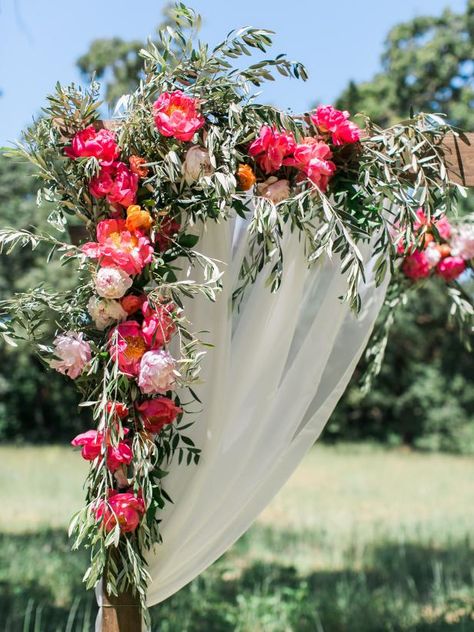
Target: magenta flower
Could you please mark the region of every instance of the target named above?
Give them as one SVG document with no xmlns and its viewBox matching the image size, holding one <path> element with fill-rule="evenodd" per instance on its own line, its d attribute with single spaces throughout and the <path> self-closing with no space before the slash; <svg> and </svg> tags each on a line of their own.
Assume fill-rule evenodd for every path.
<svg viewBox="0 0 474 632">
<path fill-rule="evenodd" d="M 341 111 L 336 109 L 332 106 L 319 106 L 314 113 L 309 116 L 311 120 L 321 133 L 330 133 L 333 144 L 338 146 L 359 141 L 361 136 L 361 131 L 357 125 L 348 120 L 350 115 L 348 111 Z"/>
<path fill-rule="evenodd" d="M 255 158 L 260 168 L 267 174 L 277 171 L 284 163 L 285 158 L 291 156 L 296 146 L 294 135 L 290 132 L 280 132 L 274 127 L 264 125 L 260 130 L 259 136 L 253 141 L 249 148 L 249 155 Z"/>
<path fill-rule="evenodd" d="M 458 256 L 447 256 L 440 261 L 436 268 L 436 274 L 441 277 L 446 281 L 450 281 L 454 280 L 460 276 L 464 271 L 466 267 L 464 259 Z"/>
<path fill-rule="evenodd" d="M 71 146 L 65 148 L 64 152 L 69 158 L 76 159 L 82 157 L 94 157 L 101 161 L 102 164 L 110 164 L 118 157 L 120 152 L 115 139 L 115 135 L 112 131 L 105 129 L 96 130 L 93 126 L 89 126 L 76 134 L 73 138 Z"/>
</svg>

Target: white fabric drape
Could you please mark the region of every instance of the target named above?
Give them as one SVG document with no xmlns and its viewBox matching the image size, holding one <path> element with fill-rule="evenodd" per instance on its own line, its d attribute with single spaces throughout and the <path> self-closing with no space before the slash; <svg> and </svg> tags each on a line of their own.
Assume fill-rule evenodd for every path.
<svg viewBox="0 0 474 632">
<path fill-rule="evenodd" d="M 232 313 L 231 298 L 247 243 L 246 225 L 239 218 L 234 222 L 208 225 L 200 241 L 201 252 L 220 261 L 224 270 L 224 288 L 215 304 L 199 296 L 186 304 L 186 313 L 195 331 L 208 331 L 202 337 L 214 345 L 204 358 L 201 384 L 195 388 L 202 402 L 202 410 L 189 434 L 202 449 L 202 458 L 198 466 L 173 466 L 165 482 L 167 491 L 176 502 L 161 513 L 163 542 L 147 555 L 152 578 L 148 600 L 150 606 L 167 598 L 193 579 L 221 555 L 250 525 L 288 478 L 319 435 L 345 388 L 365 346 L 384 297 L 385 287 L 375 288 L 368 261 L 367 283 L 361 288 L 363 307 L 357 319 L 339 297 L 345 292 L 346 282 L 340 271 L 340 262 L 325 260 L 310 268 L 306 265 L 303 245 L 296 234 L 286 234 L 283 242 L 285 267 L 281 288 L 273 295 L 265 285 L 266 273 L 262 273 L 249 289 L 239 312 Z"/>
</svg>

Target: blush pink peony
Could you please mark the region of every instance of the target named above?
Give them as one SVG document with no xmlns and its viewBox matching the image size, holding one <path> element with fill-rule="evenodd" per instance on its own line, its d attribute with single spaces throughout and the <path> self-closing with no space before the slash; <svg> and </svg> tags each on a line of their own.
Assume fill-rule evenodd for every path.
<svg viewBox="0 0 474 632">
<path fill-rule="evenodd" d="M 101 522 L 108 533 L 118 525 L 122 533 L 132 532 L 136 530 L 145 511 L 145 505 L 140 494 L 136 495 L 130 492 L 118 492 L 112 489 L 109 493 L 108 500 L 100 500 L 95 509 L 96 519 Z"/>
<path fill-rule="evenodd" d="M 285 158 L 291 156 L 296 146 L 294 135 L 290 132 L 280 132 L 274 127 L 263 125 L 258 136 L 252 143 L 249 148 L 249 155 L 255 158 L 260 168 L 267 174 L 274 172 L 281 168 L 284 163 Z"/>
<path fill-rule="evenodd" d="M 111 300 L 92 296 L 88 302 L 87 309 L 97 329 L 101 331 L 110 325 L 119 321 L 125 320 L 127 316 L 126 312 L 123 308 L 119 301 Z M 109 270 L 111 269 L 104 268 L 100 272 Z"/>
<path fill-rule="evenodd" d="M 441 260 L 436 269 L 436 274 L 441 277 L 446 281 L 451 281 L 457 278 L 463 273 L 466 268 L 466 263 L 461 257 L 457 256 L 447 256 Z"/>
<path fill-rule="evenodd" d="M 83 371 L 84 367 L 91 361 L 91 349 L 89 343 L 84 340 L 83 333 L 73 332 L 67 332 L 69 333 L 58 335 L 54 341 L 54 355 L 59 359 L 54 359 L 50 361 L 50 367 L 75 380 Z"/>
<path fill-rule="evenodd" d="M 452 253 L 454 256 L 458 256 L 465 260 L 469 260 L 474 258 L 474 224 L 466 224 L 461 226 L 457 227 L 452 237 L 451 243 Z"/>
<path fill-rule="evenodd" d="M 137 409 L 143 422 L 145 429 L 152 434 L 158 434 L 164 426 L 173 422 L 182 411 L 182 408 L 176 406 L 172 399 L 165 397 L 158 397 L 154 399 L 147 400 L 138 405 Z"/>
<path fill-rule="evenodd" d="M 166 137 L 173 137 L 180 141 L 187 142 L 191 141 L 195 133 L 204 126 L 205 120 L 198 108 L 200 103 L 198 99 L 187 96 L 180 89 L 173 92 L 166 92 L 160 95 L 153 106 L 154 118 L 155 124 L 159 132 Z"/>
<path fill-rule="evenodd" d="M 138 383 L 141 391 L 146 394 L 163 394 L 174 387 L 176 380 L 177 373 L 176 368 L 176 362 L 168 352 L 163 350 L 152 350 L 145 353 L 141 359 L 138 379 Z"/>
<path fill-rule="evenodd" d="M 123 270 L 114 266 L 107 266 L 99 269 L 96 276 L 95 283 L 95 288 L 99 296 L 108 299 L 118 299 L 123 297 L 126 292 L 131 286 L 133 282 L 130 276 Z M 90 305 L 94 311 L 93 314 L 90 308 L 89 312 L 93 318 L 98 320 L 100 316 L 99 310 L 105 311 L 107 308 L 103 301 L 100 305 L 94 304 Z M 116 313 L 120 313 L 117 307 Z M 122 321 L 122 317 L 116 319 Z M 97 327 L 102 330 L 105 327 Z M 102 314 L 103 317 L 107 314 Z"/>
<path fill-rule="evenodd" d="M 126 219 L 112 219 L 99 222 L 97 229 L 97 242 L 88 242 L 82 246 L 82 251 L 90 258 L 98 259 L 102 267 L 118 267 L 125 273 L 131 275 L 139 274 L 152 258 L 153 250 L 149 238 L 138 231 L 131 232 L 126 229 Z"/>
<path fill-rule="evenodd" d="M 92 125 L 76 133 L 70 146 L 65 148 L 65 152 L 68 157 L 75 159 L 83 157 L 94 157 L 99 160 L 103 164 L 111 164 L 119 155 L 119 149 L 115 139 L 115 135 L 112 131 L 105 129 L 96 130 Z"/>
<path fill-rule="evenodd" d="M 314 113 L 310 115 L 310 119 L 317 129 L 322 133 L 329 133 L 332 141 L 334 145 L 338 146 L 359 141 L 361 136 L 361 131 L 356 124 L 349 121 L 349 112 L 337 110 L 332 106 L 319 106 Z"/>
</svg>

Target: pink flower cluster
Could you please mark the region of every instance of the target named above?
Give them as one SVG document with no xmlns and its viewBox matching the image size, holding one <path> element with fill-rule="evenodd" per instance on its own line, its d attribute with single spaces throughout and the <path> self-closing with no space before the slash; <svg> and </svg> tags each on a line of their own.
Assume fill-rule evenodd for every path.
<svg viewBox="0 0 474 632">
<path fill-rule="evenodd" d="M 309 117 L 317 131 L 317 136 L 304 137 L 301 142 L 296 142 L 294 135 L 288 131 L 279 131 L 274 127 L 263 125 L 258 136 L 251 144 L 248 151 L 250 156 L 254 158 L 259 168 L 266 174 L 273 174 L 283 167 L 294 167 L 300 172 L 301 176 L 309 180 L 322 191 L 326 190 L 330 179 L 336 171 L 336 164 L 331 160 L 333 153 L 329 143 L 337 147 L 346 144 L 357 142 L 360 138 L 360 130 L 356 125 L 348 120 L 349 114 L 335 109 L 331 106 L 321 106 Z M 288 181 L 286 180 L 274 181 L 268 186 L 260 185 L 260 194 L 276 203 L 282 200 L 282 192 L 286 190 Z"/>
<path fill-rule="evenodd" d="M 92 461 L 101 455 L 106 449 L 106 463 L 108 468 L 111 472 L 115 472 L 120 466 L 130 464 L 133 458 L 133 454 L 129 442 L 122 440 L 115 446 L 111 445 L 110 440 L 104 440 L 104 433 L 94 430 L 90 430 L 78 435 L 71 441 L 71 445 L 82 448 L 81 455 L 85 460 Z M 124 429 L 124 433 L 128 434 L 128 429 Z"/>
<path fill-rule="evenodd" d="M 336 109 L 332 106 L 319 106 L 314 113 L 309 116 L 313 124 L 321 134 L 329 134 L 331 138 L 332 143 L 337 146 L 358 142 L 361 137 L 361 132 L 357 125 L 349 121 L 350 114 L 346 111 L 341 111 Z"/>
<path fill-rule="evenodd" d="M 446 216 L 431 221 L 427 216 L 421 208 L 417 212 L 417 220 L 414 225 L 415 234 L 423 236 L 423 248 L 406 247 L 401 241 L 398 245 L 398 251 L 403 256 L 402 271 L 406 276 L 414 281 L 429 277 L 433 273 L 448 282 L 456 279 L 466 270 L 466 262 L 473 257 L 469 256 L 474 254 L 474 250 L 470 251 L 469 247 L 459 248 L 460 236 L 465 234 L 464 227 L 454 230 Z"/>
<path fill-rule="evenodd" d="M 124 163 L 116 159 L 121 155 L 113 132 L 106 129 L 96 130 L 92 125 L 76 133 L 70 146 L 65 148 L 65 152 L 68 157 L 75 159 L 86 157 L 94 157 L 99 161 L 100 167 L 98 175 L 92 178 L 89 184 L 89 190 L 95 198 L 106 198 L 109 204 L 120 207 L 127 207 L 135 203 L 138 186 L 139 176 Z"/>
</svg>

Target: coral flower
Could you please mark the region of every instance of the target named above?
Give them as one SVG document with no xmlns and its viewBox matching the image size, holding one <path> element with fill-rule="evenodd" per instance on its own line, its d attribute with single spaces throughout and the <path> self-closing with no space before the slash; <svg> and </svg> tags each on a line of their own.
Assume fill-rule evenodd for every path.
<svg viewBox="0 0 474 632">
<path fill-rule="evenodd" d="M 102 267 L 120 268 L 124 272 L 130 275 L 139 274 L 152 259 L 153 249 L 148 238 L 138 231 L 128 231 L 126 227 L 126 220 L 113 219 L 100 221 L 97 228 L 97 242 L 88 242 L 82 246 L 82 251 L 90 258 L 98 259 Z"/>
<path fill-rule="evenodd" d="M 130 232 L 141 230 L 148 232 L 152 226 L 153 222 L 152 218 L 149 212 L 142 209 L 137 205 L 132 205 L 127 208 L 127 212 L 126 227 Z"/>
<path fill-rule="evenodd" d="M 348 120 L 350 115 L 348 111 L 340 111 L 331 106 L 319 106 L 314 113 L 310 115 L 310 119 L 320 132 L 330 134 L 332 142 L 337 146 L 360 141 L 361 131 L 358 126 Z"/>
<path fill-rule="evenodd" d="M 135 313 L 140 310 L 143 304 L 146 300 L 146 295 L 143 294 L 138 296 L 136 295 L 130 294 L 123 297 L 120 302 L 122 307 L 127 314 L 131 315 Z"/>
<path fill-rule="evenodd" d="M 336 170 L 336 165 L 330 159 L 332 156 L 332 152 L 327 144 L 314 138 L 308 137 L 301 143 L 296 146 L 293 157 L 284 160 L 285 165 L 295 167 L 300 170 L 322 191 L 326 190 L 329 180 Z"/>
<path fill-rule="evenodd" d="M 296 143 L 292 132 L 280 132 L 274 127 L 263 125 L 260 131 L 258 138 L 253 141 L 249 148 L 249 154 L 256 159 L 258 165 L 264 172 L 268 174 L 278 170 L 284 164 L 284 159 L 292 155 L 296 147 Z"/>
<path fill-rule="evenodd" d="M 113 328 L 109 335 L 109 349 L 112 359 L 117 362 L 119 370 L 126 375 L 133 376 L 138 375 L 141 360 L 148 348 L 144 335 L 138 322 L 131 320 L 120 324 Z"/>
<path fill-rule="evenodd" d="M 128 416 L 129 411 L 127 406 L 121 402 L 113 401 L 108 401 L 106 405 L 106 410 L 109 415 L 113 415 L 117 417 L 122 420 Z"/>
<path fill-rule="evenodd" d="M 130 170 L 140 178 L 146 178 L 149 172 L 149 168 L 145 166 L 148 161 L 143 158 L 135 155 L 131 155 L 129 159 Z"/>
<path fill-rule="evenodd" d="M 250 189 L 254 186 L 256 182 L 256 178 L 254 173 L 252 169 L 249 165 L 244 164 L 240 164 L 237 171 L 237 177 L 240 187 L 244 192 Z"/>
<path fill-rule="evenodd" d="M 73 139 L 71 146 L 65 148 L 65 154 L 69 157 L 75 159 L 82 157 L 94 157 L 101 161 L 102 164 L 111 164 L 119 155 L 119 149 L 116 142 L 114 133 L 112 131 L 105 129 L 96 130 L 92 125 L 76 133 Z"/>
<path fill-rule="evenodd" d="M 119 492 L 111 490 L 107 501 L 102 500 L 98 502 L 95 512 L 96 517 L 98 521 L 102 521 L 105 531 L 110 532 L 118 523 L 121 533 L 134 532 L 138 526 L 141 519 L 145 512 L 145 506 L 140 494 L 138 496 L 130 492 Z"/>
<path fill-rule="evenodd" d="M 159 132 L 166 137 L 173 137 L 181 141 L 187 142 L 191 141 L 195 133 L 205 124 L 205 120 L 198 110 L 199 104 L 199 100 L 185 95 L 180 89 L 170 93 L 166 92 L 160 95 L 153 107 L 155 124 Z"/>
<path fill-rule="evenodd" d="M 149 433 L 158 434 L 164 426 L 173 422 L 182 411 L 182 408 L 178 407 L 170 398 L 164 397 L 158 397 L 143 402 L 137 406 L 137 411 L 139 412 L 145 428 Z"/>
</svg>

